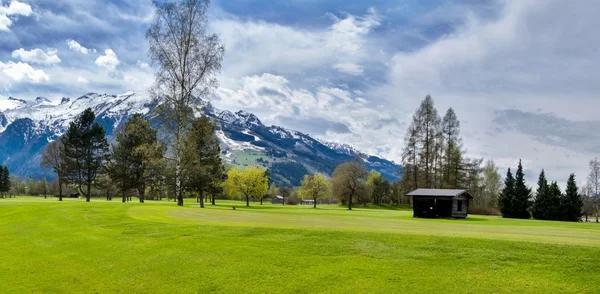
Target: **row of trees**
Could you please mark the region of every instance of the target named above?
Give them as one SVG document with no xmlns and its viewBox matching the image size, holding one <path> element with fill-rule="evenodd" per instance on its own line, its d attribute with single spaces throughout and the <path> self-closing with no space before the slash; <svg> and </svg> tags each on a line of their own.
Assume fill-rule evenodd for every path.
<svg viewBox="0 0 600 294">
<path fill-rule="evenodd" d="M 431 96 L 427 95 L 414 114 L 406 134 L 402 156 L 402 163 L 404 167 L 404 175 L 399 184 L 400 194 L 405 194 L 413 189 L 422 188 L 467 189 L 476 197 L 474 205 L 491 208 L 496 207 L 498 194 L 502 186 L 501 177 L 494 162 L 489 160 L 482 168 L 483 160 L 466 157 L 460 133 L 460 121 L 452 108 L 448 109 L 442 118 L 438 113 Z"/>
<path fill-rule="evenodd" d="M 0 165 L 0 197 L 2 198 L 6 197 L 3 195 L 11 190 L 11 188 L 10 173 L 8 168 L 9 167 Z"/>
<path fill-rule="evenodd" d="M 542 170 L 539 176 L 537 188 L 534 199 L 532 196 L 532 190 L 526 184 L 522 163 L 520 160 L 518 166 L 515 177 L 509 167 L 505 180 L 504 187 L 498 199 L 500 210 L 503 216 L 509 218 L 520 218 L 527 219 L 531 217 L 543 220 L 580 221 L 583 211 L 583 200 L 576 183 L 575 175 L 571 174 L 568 179 L 565 193 L 562 192 L 557 182 L 548 183 L 544 170 Z"/>
<path fill-rule="evenodd" d="M 59 187 L 59 200 L 62 200 L 62 184 L 70 184 L 90 201 L 92 187 L 107 191 L 107 199 L 111 198 L 108 193 L 114 185 L 123 196 L 123 202 L 126 202 L 126 193 L 133 190 L 137 192 L 140 202 L 144 202 L 146 192 L 164 193 L 165 186 L 174 183 L 169 161 L 165 157 L 167 147 L 159 141 L 157 130 L 150 126 L 150 122 L 139 114 L 133 115 L 116 135 L 116 142 L 109 148 L 104 128 L 95 121 L 95 113 L 90 109 L 86 109 L 78 118 L 71 122 L 65 135 L 49 144 L 42 157 L 42 166 L 50 168 L 56 173 Z M 213 123 L 204 117 L 194 120 L 192 126 L 186 132 L 183 151 L 182 187 L 188 192 L 199 195 L 202 200 L 205 193 L 213 195 L 221 192 L 221 184 L 225 178 L 225 170 L 220 158 L 220 147 L 214 131 Z"/>
</svg>

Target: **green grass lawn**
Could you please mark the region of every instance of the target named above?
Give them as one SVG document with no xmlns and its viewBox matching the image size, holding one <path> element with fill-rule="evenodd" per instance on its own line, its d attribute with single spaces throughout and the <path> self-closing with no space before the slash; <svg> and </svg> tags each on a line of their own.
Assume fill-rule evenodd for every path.
<svg viewBox="0 0 600 294">
<path fill-rule="evenodd" d="M 348 211 L 338 206 L 321 206 L 316 209 L 306 206 L 285 206 L 253 203 L 246 209 L 241 202 L 219 201 L 218 206 L 201 209 L 191 200 L 186 199 L 186 207 L 176 207 L 173 202 L 122 203 L 93 199 L 91 203 L 70 199 L 64 200 L 19 197 L 15 199 L 0 199 L 0 293 L 202 293 L 213 292 L 236 293 L 271 293 L 286 292 L 309 293 L 407 293 L 600 293 L 600 225 L 593 223 L 569 223 L 529 220 L 516 220 L 471 215 L 465 220 L 412 219 L 412 211 L 370 208 Z"/>
</svg>

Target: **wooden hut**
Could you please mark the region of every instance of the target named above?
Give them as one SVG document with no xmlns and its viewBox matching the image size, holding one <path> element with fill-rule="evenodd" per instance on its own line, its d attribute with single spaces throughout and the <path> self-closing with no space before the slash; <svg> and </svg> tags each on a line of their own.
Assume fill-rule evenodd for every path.
<svg viewBox="0 0 600 294">
<path fill-rule="evenodd" d="M 468 191 L 455 189 L 417 189 L 405 195 L 412 197 L 413 209 L 413 217 L 438 218 L 466 218 L 469 204 L 473 197 Z"/>
</svg>

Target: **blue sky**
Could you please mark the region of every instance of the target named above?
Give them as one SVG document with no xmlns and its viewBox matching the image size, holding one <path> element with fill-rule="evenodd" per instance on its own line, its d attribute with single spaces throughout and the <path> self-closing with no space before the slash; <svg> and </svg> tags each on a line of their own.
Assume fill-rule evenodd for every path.
<svg viewBox="0 0 600 294">
<path fill-rule="evenodd" d="M 404 132 L 411 115 L 425 95 L 432 94 L 440 113 L 453 106 L 461 119 L 465 147 L 470 155 L 494 160 L 503 168 L 514 166 L 520 157 L 533 176 L 543 167 L 552 179 L 564 181 L 572 171 L 584 178 L 589 160 L 598 155 L 600 135 L 593 131 L 598 124 L 600 61 L 600 35 L 595 31 L 600 24 L 595 12 L 600 11 L 600 3 L 596 1 L 528 0 L 417 0 L 396 1 L 318 0 L 212 0 L 209 28 L 220 35 L 227 48 L 219 88 L 210 98 L 217 107 L 232 110 L 242 109 L 256 113 L 264 122 L 300 130 L 326 140 L 348 143 L 362 150 L 400 161 Z M 44 96 L 54 100 L 95 92 L 115 94 L 133 90 L 143 94 L 152 83 L 152 69 L 148 64 L 144 34 L 153 17 L 152 1 L 0 0 L 0 99 L 12 96 L 27 99 Z"/>
</svg>

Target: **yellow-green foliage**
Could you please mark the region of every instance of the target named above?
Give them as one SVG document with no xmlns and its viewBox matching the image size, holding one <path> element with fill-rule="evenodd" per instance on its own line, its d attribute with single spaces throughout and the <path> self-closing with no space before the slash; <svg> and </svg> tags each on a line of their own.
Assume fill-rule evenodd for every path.
<svg viewBox="0 0 600 294">
<path fill-rule="evenodd" d="M 243 169 L 233 168 L 228 173 L 228 177 L 224 184 L 225 191 L 229 196 L 238 197 L 245 197 L 247 201 L 250 198 L 254 198 L 258 199 L 263 197 L 266 193 L 268 186 L 268 178 L 266 172 L 257 167 L 248 167 L 250 168 Z"/>
<path fill-rule="evenodd" d="M 321 174 L 317 174 L 313 175 L 305 175 L 302 181 L 302 184 L 299 191 L 300 195 L 303 199 L 311 199 L 316 200 L 325 196 L 328 192 L 328 182 L 326 178 Z"/>
</svg>

